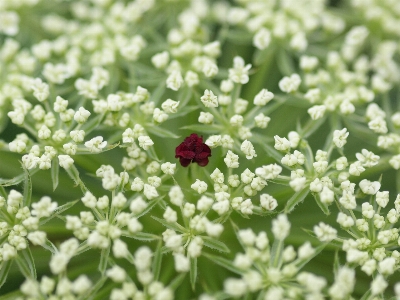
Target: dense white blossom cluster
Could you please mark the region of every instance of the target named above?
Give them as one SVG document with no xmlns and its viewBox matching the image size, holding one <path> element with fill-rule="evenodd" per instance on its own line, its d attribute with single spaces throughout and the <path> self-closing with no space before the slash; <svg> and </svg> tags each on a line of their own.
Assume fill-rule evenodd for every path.
<svg viewBox="0 0 400 300">
<path fill-rule="evenodd" d="M 212 300 L 233 299 L 295 300 L 400 299 L 400 191 L 399 187 L 400 151 L 400 110 L 397 101 L 400 84 L 400 3 L 396 0 L 295 0 L 260 1 L 256 0 L 101 0 L 59 1 L 34 0 L 0 1 L 0 293 L 14 299 L 153 299 L 158 300 L 189 299 Z"/>
</svg>

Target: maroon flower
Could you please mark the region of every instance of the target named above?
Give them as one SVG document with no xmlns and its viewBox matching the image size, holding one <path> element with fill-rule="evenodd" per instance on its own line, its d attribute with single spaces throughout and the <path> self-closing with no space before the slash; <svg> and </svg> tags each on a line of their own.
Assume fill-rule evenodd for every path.
<svg viewBox="0 0 400 300">
<path fill-rule="evenodd" d="M 179 158 L 180 162 L 183 167 L 187 167 L 191 162 L 196 162 L 200 166 L 206 166 L 208 163 L 208 157 L 211 156 L 211 150 L 207 144 L 203 143 L 203 138 L 194 133 L 193 133 L 188 137 L 186 137 L 184 141 L 177 147 L 175 151 L 176 153 L 175 158 Z"/>
</svg>

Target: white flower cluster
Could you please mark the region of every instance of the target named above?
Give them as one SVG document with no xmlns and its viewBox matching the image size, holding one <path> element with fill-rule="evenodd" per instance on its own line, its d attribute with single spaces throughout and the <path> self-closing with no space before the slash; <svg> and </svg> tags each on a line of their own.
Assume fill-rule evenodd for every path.
<svg viewBox="0 0 400 300">
<path fill-rule="evenodd" d="M 224 281 L 224 291 L 231 297 L 242 297 L 249 292 L 264 295 L 264 299 L 282 299 L 285 297 L 295 297 L 315 299 L 323 299 L 324 295 L 323 289 L 326 287 L 327 283 L 325 279 L 308 272 L 301 271 L 302 264 L 316 255 L 318 251 L 307 242 L 300 246 L 296 251 L 293 246 L 289 245 L 284 248 L 284 239 L 288 236 L 291 225 L 286 215 L 282 214 L 272 221 L 272 229 L 275 239 L 271 245 L 265 230 L 256 234 L 250 229 L 241 229 L 237 233 L 240 242 L 245 251 L 244 253 L 237 253 L 231 265 L 236 268 L 242 278 L 229 278 Z"/>
<path fill-rule="evenodd" d="M 395 0 L 366 0 L 334 1 L 335 5 L 326 1 L 193 0 L 67 1 L 18 0 L 0 2 L 0 286 L 12 298 L 16 293 L 6 280 L 12 263 L 26 279 L 20 287 L 21 299 L 187 299 L 254 298 L 267 300 L 300 299 L 400 299 L 400 285 L 394 276 L 400 267 L 399 236 L 400 202 L 396 173 L 400 168 L 400 115 L 395 97 L 400 84 L 400 4 Z M 73 263 L 86 251 L 95 257 L 99 272 L 73 276 L 78 267 Z M 324 256 L 323 268 L 334 275 L 325 277 L 305 270 L 321 268 L 317 255 Z M 222 278 L 213 274 L 216 266 L 237 274 L 236 278 Z M 357 280 L 361 271 L 369 280 Z M 42 253 L 50 253 L 48 261 L 42 260 Z M 347 16 L 357 15 L 348 23 Z"/>
<path fill-rule="evenodd" d="M 24 195 L 13 189 L 8 193 L 7 198 L 0 196 L 0 209 L 2 214 L 0 220 L 0 235 L 2 238 L 0 245 L 0 262 L 8 262 L 17 257 L 19 251 L 29 248 L 29 241 L 34 245 L 39 245 L 43 246 L 46 242 L 47 236 L 46 232 L 39 230 L 40 222 L 46 218 L 50 219 L 57 208 L 57 203 L 52 201 L 50 197 L 46 196 L 42 197 L 39 201 L 32 203 L 31 208 L 29 207 L 28 198 L 24 198 Z"/>
</svg>

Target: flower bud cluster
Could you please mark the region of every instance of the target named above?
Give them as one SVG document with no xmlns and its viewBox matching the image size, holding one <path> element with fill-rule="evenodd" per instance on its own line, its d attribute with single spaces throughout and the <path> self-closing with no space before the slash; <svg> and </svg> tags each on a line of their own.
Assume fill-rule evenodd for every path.
<svg viewBox="0 0 400 300">
<path fill-rule="evenodd" d="M 18 251 L 19 251 L 29 248 L 29 242 L 35 245 L 39 245 L 43 246 L 46 242 L 46 232 L 39 230 L 39 222 L 47 218 L 51 217 L 58 206 L 56 202 L 52 202 L 51 198 L 47 196 L 42 197 L 39 201 L 32 203 L 31 208 L 25 205 L 26 201 L 21 193 L 13 189 L 8 193 L 7 198 L 0 196 L 0 214 L 7 217 L 0 219 L 0 236 L 2 237 L 2 241 L 0 244 L 0 261 L 5 262 L 12 260 L 18 255 Z"/>
<path fill-rule="evenodd" d="M 301 271 L 302 266 L 302 262 L 308 260 L 316 255 L 316 251 L 309 242 L 304 243 L 296 251 L 293 246 L 289 245 L 284 248 L 284 240 L 288 236 L 290 228 L 290 224 L 286 215 L 282 214 L 272 221 L 272 229 L 275 239 L 271 245 L 266 232 L 262 231 L 257 234 L 251 229 L 242 229 L 237 231 L 237 236 L 241 244 L 245 251 L 244 253 L 237 253 L 232 263 L 233 267 L 237 268 L 237 273 L 242 276 L 239 278 L 229 278 L 224 281 L 224 290 L 230 297 L 242 297 L 249 292 L 266 295 L 266 299 L 280 299 L 283 297 L 294 296 L 303 298 L 322 299 L 324 294 L 324 289 L 327 284 L 325 278 L 317 276 L 308 272 Z"/>
</svg>

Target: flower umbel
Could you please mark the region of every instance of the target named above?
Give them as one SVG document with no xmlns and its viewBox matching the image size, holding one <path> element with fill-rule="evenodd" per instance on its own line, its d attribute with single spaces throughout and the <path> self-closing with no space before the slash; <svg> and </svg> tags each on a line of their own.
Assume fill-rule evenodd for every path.
<svg viewBox="0 0 400 300">
<path fill-rule="evenodd" d="M 207 144 L 203 143 L 203 138 L 194 133 L 192 133 L 189 137 L 185 138 L 184 142 L 183 142 L 177 147 L 175 151 L 176 153 L 175 157 L 179 159 L 182 166 L 186 167 L 192 162 L 196 162 L 198 165 L 203 167 L 207 165 L 209 161 L 208 159 L 211 155 L 211 150 Z"/>
</svg>

